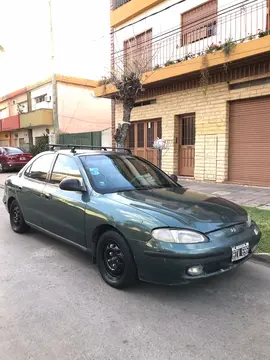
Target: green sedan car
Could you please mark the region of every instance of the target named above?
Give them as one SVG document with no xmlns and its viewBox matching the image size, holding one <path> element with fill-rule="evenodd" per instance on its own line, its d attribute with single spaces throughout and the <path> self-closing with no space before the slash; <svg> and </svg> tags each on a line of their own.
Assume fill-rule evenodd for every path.
<svg viewBox="0 0 270 360">
<path fill-rule="evenodd" d="M 73 146 L 69 149 L 62 149 L 58 146 L 33 158 L 19 173 L 8 178 L 5 185 L 4 202 L 9 213 L 11 226 L 16 233 L 24 233 L 32 227 L 60 240 L 74 244 L 90 253 L 93 263 L 97 263 L 102 278 L 110 285 L 116 288 L 122 288 L 132 285 L 139 279 L 148 282 L 171 285 L 182 284 L 220 274 L 230 270 L 242 264 L 251 257 L 259 242 L 261 235 L 260 231 L 245 210 L 231 202 L 220 198 L 192 192 L 178 184 L 174 179 L 149 162 L 132 154 L 124 149 L 116 152 L 105 149 L 88 150 Z"/>
</svg>

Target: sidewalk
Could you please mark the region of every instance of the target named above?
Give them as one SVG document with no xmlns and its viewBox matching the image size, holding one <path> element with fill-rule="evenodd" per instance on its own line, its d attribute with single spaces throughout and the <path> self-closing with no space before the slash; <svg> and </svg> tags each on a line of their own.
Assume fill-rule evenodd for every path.
<svg viewBox="0 0 270 360">
<path fill-rule="evenodd" d="M 222 197 L 226 199 L 234 202 L 242 206 L 255 207 L 266 210 L 270 210 L 270 188 L 266 188 L 246 186 L 227 184 L 220 184 L 204 182 L 200 182 L 196 181 L 183 179 L 179 178 L 179 183 L 184 186 L 194 191 L 216 196 Z"/>
</svg>

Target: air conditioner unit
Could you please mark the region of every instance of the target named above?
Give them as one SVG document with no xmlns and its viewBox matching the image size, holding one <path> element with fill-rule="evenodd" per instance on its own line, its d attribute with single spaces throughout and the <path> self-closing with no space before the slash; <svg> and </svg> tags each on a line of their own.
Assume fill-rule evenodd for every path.
<svg viewBox="0 0 270 360">
<path fill-rule="evenodd" d="M 45 101 L 47 102 L 51 102 L 51 96 L 47 95 L 45 97 Z"/>
</svg>

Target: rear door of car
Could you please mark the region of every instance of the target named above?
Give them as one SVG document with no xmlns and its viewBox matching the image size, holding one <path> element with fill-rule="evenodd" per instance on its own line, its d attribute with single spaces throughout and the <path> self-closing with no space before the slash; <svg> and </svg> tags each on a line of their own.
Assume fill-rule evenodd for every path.
<svg viewBox="0 0 270 360">
<path fill-rule="evenodd" d="M 59 154 L 56 160 L 49 180 L 44 189 L 44 193 L 45 203 L 44 207 L 43 228 L 48 231 L 67 240 L 77 243 L 82 246 L 86 246 L 85 233 L 85 211 L 86 205 L 89 200 L 89 196 L 88 192 L 65 191 L 60 189 L 59 185 L 62 180 L 66 178 L 73 178 L 78 179 L 83 186 L 84 182 L 79 161 L 72 156 L 61 154 Z"/>
<path fill-rule="evenodd" d="M 33 161 L 29 167 L 25 171 L 21 176 L 22 179 L 19 187 L 17 190 L 17 198 L 22 209 L 23 214 L 26 221 L 32 224 L 37 226 L 42 227 L 42 220 L 44 216 L 44 205 L 45 199 L 43 195 L 43 191 L 47 181 L 48 175 L 53 163 L 55 157 L 55 153 L 46 153 L 48 154 L 43 154 Z"/>
</svg>

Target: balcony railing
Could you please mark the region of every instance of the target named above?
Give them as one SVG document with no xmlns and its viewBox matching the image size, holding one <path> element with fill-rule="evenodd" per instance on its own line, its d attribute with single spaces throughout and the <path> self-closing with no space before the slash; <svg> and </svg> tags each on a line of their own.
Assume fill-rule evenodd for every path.
<svg viewBox="0 0 270 360">
<path fill-rule="evenodd" d="M 116 9 L 120 7 L 126 3 L 132 0 L 114 0 L 113 5 L 114 5 L 113 8 Z"/>
<path fill-rule="evenodd" d="M 182 62 L 191 59 L 226 48 L 235 44 L 249 41 L 265 36 L 270 35 L 269 25 L 270 15 L 267 8 L 267 0 L 249 0 L 238 4 L 229 6 L 220 10 L 211 18 L 207 18 L 207 22 L 203 19 L 198 20 L 190 25 L 190 30 L 187 26 L 183 32 L 180 26 L 158 35 L 153 34 L 152 40 L 138 44 L 129 49 L 128 58 L 123 48 L 116 52 L 114 58 L 114 62 L 116 70 L 122 69 L 132 64 L 132 69 L 136 66 L 141 70 L 147 71 Z"/>
</svg>

